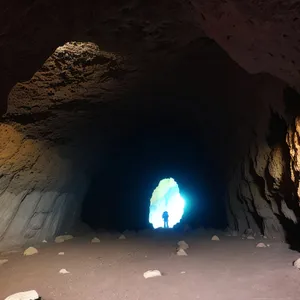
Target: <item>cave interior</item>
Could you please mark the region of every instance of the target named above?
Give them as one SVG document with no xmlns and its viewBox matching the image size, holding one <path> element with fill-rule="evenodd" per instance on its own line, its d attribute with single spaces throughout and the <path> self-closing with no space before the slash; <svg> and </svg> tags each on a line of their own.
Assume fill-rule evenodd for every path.
<svg viewBox="0 0 300 300">
<path fill-rule="evenodd" d="M 300 23 L 295 16 L 297 9 L 288 1 L 286 6 L 275 5 L 271 0 L 259 6 L 252 1 L 248 4 L 236 1 L 176 1 L 171 4 L 167 0 L 156 5 L 147 1 L 142 5 L 135 2 L 112 4 L 105 0 L 101 5 L 90 1 L 72 3 L 73 11 L 68 11 L 68 3 L 35 1 L 27 5 L 13 1 L 9 4 L 1 4 L 6 17 L 0 22 L 5 29 L 0 38 L 1 67 L 0 98 L 0 251 L 51 240 L 67 232 L 76 235 L 78 228 L 89 226 L 90 230 L 139 231 L 151 228 L 148 219 L 151 194 L 162 178 L 175 178 L 186 201 L 186 209 L 178 228 L 227 230 L 241 235 L 251 229 L 255 234 L 283 241 L 296 250 L 300 248 L 299 230 L 300 112 L 299 79 L 300 62 L 299 39 Z"/>
</svg>

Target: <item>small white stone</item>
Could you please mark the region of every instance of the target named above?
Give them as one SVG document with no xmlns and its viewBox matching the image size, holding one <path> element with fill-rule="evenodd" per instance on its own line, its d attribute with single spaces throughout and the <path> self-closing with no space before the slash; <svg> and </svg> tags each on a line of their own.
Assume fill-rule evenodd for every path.
<svg viewBox="0 0 300 300">
<path fill-rule="evenodd" d="M 23 254 L 25 256 L 30 256 L 38 253 L 38 250 L 37 249 L 33 247 L 30 247 L 26 249 Z"/>
<path fill-rule="evenodd" d="M 186 250 L 190 247 L 189 246 L 185 241 L 182 240 L 177 243 L 177 244 L 180 249 Z"/>
<path fill-rule="evenodd" d="M 123 235 L 120 235 L 119 239 L 121 240 L 125 240 L 126 239 L 125 235 L 121 234 Z"/>
<path fill-rule="evenodd" d="M 100 239 L 96 237 L 94 237 L 91 241 L 91 243 L 100 243 Z"/>
<path fill-rule="evenodd" d="M 150 278 L 162 276 L 161 272 L 158 270 L 150 270 L 146 271 L 143 275 L 145 279 Z"/>
<path fill-rule="evenodd" d="M 38 294 L 35 290 L 33 290 L 29 291 L 16 293 L 5 298 L 4 300 L 32 300 L 39 299 L 39 295 Z"/>
<path fill-rule="evenodd" d="M 250 235 L 246 237 L 248 238 L 246 239 L 250 240 L 254 240 L 255 238 L 252 236 Z"/>
<path fill-rule="evenodd" d="M 70 272 L 65 269 L 62 269 L 58 272 L 61 274 L 69 274 Z"/>
<path fill-rule="evenodd" d="M 257 244 L 256 247 L 257 248 L 266 248 L 267 246 L 263 243 L 261 242 Z"/>
<path fill-rule="evenodd" d="M 58 255 L 60 256 L 62 256 L 66 253 L 62 252 L 59 252 Z"/>
<path fill-rule="evenodd" d="M 215 235 L 210 239 L 213 241 L 220 241 L 219 237 L 216 235 Z"/>
<path fill-rule="evenodd" d="M 295 261 L 294 261 L 293 265 L 298 269 L 300 269 L 300 258 L 299 258 Z"/>
<path fill-rule="evenodd" d="M 262 237 L 265 239 L 267 239 L 267 237 L 265 236 Z"/>
<path fill-rule="evenodd" d="M 42 243 L 47 243 L 47 240 L 43 240 Z"/>
<path fill-rule="evenodd" d="M 180 248 L 177 252 L 176 254 L 179 256 L 187 256 L 187 255 L 186 251 Z"/>
<path fill-rule="evenodd" d="M 184 274 L 186 273 L 186 271 L 182 271 L 179 273 Z"/>
<path fill-rule="evenodd" d="M 0 259 L 0 266 L 8 262 L 8 259 Z"/>
</svg>

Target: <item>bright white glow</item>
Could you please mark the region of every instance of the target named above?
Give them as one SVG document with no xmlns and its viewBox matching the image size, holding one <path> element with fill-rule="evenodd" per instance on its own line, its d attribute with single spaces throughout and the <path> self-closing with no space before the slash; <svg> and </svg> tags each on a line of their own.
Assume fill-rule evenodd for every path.
<svg viewBox="0 0 300 300">
<path fill-rule="evenodd" d="M 180 196 L 179 188 L 177 184 L 173 178 L 161 180 L 158 186 L 153 192 L 150 202 L 150 206 L 149 221 L 155 229 L 163 226 L 164 224 L 162 216 L 164 211 L 168 211 L 169 215 L 169 228 L 171 228 L 175 225 L 180 222 L 181 219 L 184 212 L 185 203 L 184 199 Z"/>
</svg>

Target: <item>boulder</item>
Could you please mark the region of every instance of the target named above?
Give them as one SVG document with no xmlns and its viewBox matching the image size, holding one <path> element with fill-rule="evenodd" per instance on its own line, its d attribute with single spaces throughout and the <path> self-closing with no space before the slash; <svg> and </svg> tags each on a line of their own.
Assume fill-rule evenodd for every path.
<svg viewBox="0 0 300 300">
<path fill-rule="evenodd" d="M 34 290 L 30 290 L 30 291 L 21 292 L 13 294 L 5 298 L 4 300 L 34 300 L 39 299 L 39 297 L 38 293 Z"/>
<path fill-rule="evenodd" d="M 63 243 L 65 241 L 73 239 L 73 236 L 71 235 L 60 235 L 62 236 L 57 236 L 55 239 L 55 243 Z"/>
<path fill-rule="evenodd" d="M 215 235 L 210 239 L 213 241 L 220 241 L 220 238 L 216 235 Z"/>
<path fill-rule="evenodd" d="M 295 268 L 296 267 L 298 269 L 300 269 L 300 258 L 296 259 L 298 260 L 295 260 L 293 264 Z"/>
<path fill-rule="evenodd" d="M 69 274 L 70 272 L 65 269 L 62 269 L 58 272 L 61 274 Z"/>
<path fill-rule="evenodd" d="M 256 247 L 257 248 L 266 248 L 267 246 L 267 245 L 261 242 L 257 244 Z"/>
<path fill-rule="evenodd" d="M 100 243 L 100 239 L 96 237 L 94 237 L 91 241 L 91 243 Z"/>
<path fill-rule="evenodd" d="M 187 254 L 185 250 L 184 249 L 180 249 L 175 253 L 179 256 L 187 256 Z"/>
<path fill-rule="evenodd" d="M 0 266 L 3 265 L 8 262 L 8 259 L 0 259 Z"/>
<path fill-rule="evenodd" d="M 143 275 L 145 279 L 156 277 L 158 277 L 162 276 L 161 272 L 158 270 L 149 270 L 145 272 L 144 273 Z"/>
<path fill-rule="evenodd" d="M 37 249 L 33 247 L 30 247 L 26 249 L 23 254 L 25 256 L 30 256 L 38 253 L 38 250 Z"/>
</svg>

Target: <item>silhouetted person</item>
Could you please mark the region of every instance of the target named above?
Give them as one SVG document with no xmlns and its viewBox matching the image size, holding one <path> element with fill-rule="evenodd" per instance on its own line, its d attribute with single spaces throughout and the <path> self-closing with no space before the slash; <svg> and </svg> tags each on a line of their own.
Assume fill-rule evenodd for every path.
<svg viewBox="0 0 300 300">
<path fill-rule="evenodd" d="M 164 211 L 162 217 L 164 221 L 164 228 L 169 228 L 168 219 L 169 219 L 169 215 L 167 211 Z"/>
</svg>

